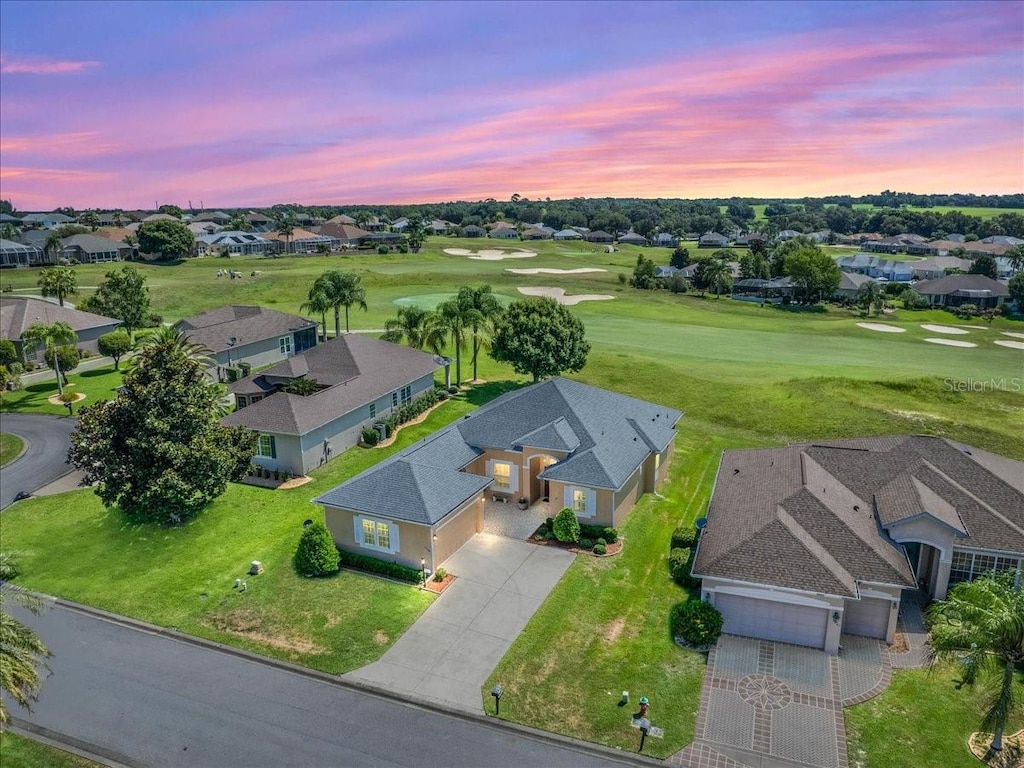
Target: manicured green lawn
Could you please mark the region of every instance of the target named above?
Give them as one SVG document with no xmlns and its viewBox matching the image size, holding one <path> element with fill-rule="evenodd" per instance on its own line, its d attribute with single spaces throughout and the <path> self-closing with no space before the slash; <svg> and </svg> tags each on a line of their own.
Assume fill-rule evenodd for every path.
<svg viewBox="0 0 1024 768">
<path fill-rule="evenodd" d="M 70 392 L 86 393 L 86 398 L 74 403 L 75 414 L 82 407 L 114 397 L 116 388 L 122 384 L 122 375 L 111 365 L 79 372 L 73 371 L 69 374 Z M 30 412 L 64 416 L 69 413 L 64 405 L 54 405 L 48 402 L 48 398 L 59 393 L 55 378 L 50 380 L 26 385 L 21 390 L 5 393 L 0 410 L 6 412 Z"/>
<path fill-rule="evenodd" d="M 314 474 L 314 482 L 283 492 L 236 484 L 193 522 L 177 528 L 128 524 L 116 509 L 105 509 L 90 489 L 54 496 L 30 499 L 3 513 L 4 548 L 23 552 L 20 582 L 26 587 L 333 673 L 342 673 L 377 659 L 433 600 L 432 594 L 404 585 L 346 571 L 326 580 L 301 579 L 294 572 L 291 561 L 305 519 L 322 519 L 322 510 L 309 501 L 335 484 L 472 410 L 476 405 L 464 395 L 438 408 L 425 422 L 404 429 L 393 447 L 371 450 L 353 448 Z M 262 560 L 267 571 L 257 578 L 245 575 L 252 560 Z M 233 588 L 234 578 L 246 579 L 248 588 L 244 593 Z M 478 401 L 501 389 L 497 384 L 473 397 Z"/>
<path fill-rule="evenodd" d="M 8 731 L 0 731 L 0 763 L 6 768 L 100 768 L 100 764 L 94 762 L 43 743 Z"/>
<path fill-rule="evenodd" d="M 973 690 L 966 687 L 958 688 L 959 674 L 955 668 L 943 665 L 933 670 L 904 670 L 894 672 L 891 684 L 880 696 L 845 710 L 850 768 L 904 768 L 908 766 L 942 766 L 946 768 L 976 768 L 982 764 L 968 750 L 967 741 L 971 733 L 977 731 L 984 708 L 984 691 L 980 686 Z M 1024 726 L 1024 714 L 1017 714 L 1006 730 L 1007 735 Z"/>
<path fill-rule="evenodd" d="M 0 466 L 4 466 L 19 456 L 24 446 L 24 441 L 16 435 L 7 433 L 0 433 Z"/>
</svg>

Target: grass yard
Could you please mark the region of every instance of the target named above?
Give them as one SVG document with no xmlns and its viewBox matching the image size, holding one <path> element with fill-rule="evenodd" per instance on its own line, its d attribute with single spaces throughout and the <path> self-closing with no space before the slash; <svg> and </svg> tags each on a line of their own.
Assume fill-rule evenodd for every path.
<svg viewBox="0 0 1024 768">
<path fill-rule="evenodd" d="M 59 393 L 55 378 L 47 381 L 28 384 L 21 390 L 5 393 L 0 408 L 1 412 L 29 412 L 63 416 L 67 415 L 66 406 L 49 404 L 48 398 Z M 108 366 L 79 372 L 73 371 L 69 373 L 70 391 L 86 394 L 86 398 L 75 403 L 74 408 L 76 413 L 82 407 L 113 398 L 117 387 L 122 383 L 121 373 Z"/>
<path fill-rule="evenodd" d="M 102 768 L 100 764 L 35 740 L 7 731 L 0 731 L 0 752 L 3 768 Z"/>
<path fill-rule="evenodd" d="M 899 670 L 894 672 L 891 684 L 880 696 L 845 710 L 850 768 L 903 768 L 907 766 L 942 766 L 946 768 L 976 768 L 981 765 L 966 746 L 970 734 L 978 729 L 984 707 L 984 691 L 980 684 L 976 689 L 958 688 L 959 672 L 951 666 L 941 665 L 934 670 Z M 1006 728 L 1009 735 L 1024 726 L 1024 715 L 1018 714 Z"/>
<path fill-rule="evenodd" d="M 116 509 L 106 510 L 90 489 L 28 500 L 3 513 L 4 548 L 23 552 L 21 584 L 30 588 L 328 672 L 342 673 L 376 660 L 433 600 L 432 594 L 404 585 L 346 571 L 324 581 L 299 578 L 290 564 L 305 518 L 321 519 L 322 510 L 308 502 L 319 493 L 474 409 L 476 402 L 502 389 L 496 384 L 470 398 L 462 396 L 438 408 L 422 424 L 406 427 L 392 447 L 376 450 L 352 449 L 314 474 L 314 482 L 285 492 L 235 484 L 195 521 L 177 528 L 128 524 Z M 259 577 L 245 576 L 251 560 L 262 560 L 267 571 Z M 247 579 L 247 592 L 233 589 L 234 578 Z"/>
<path fill-rule="evenodd" d="M 24 442 L 19 436 L 8 433 L 0 433 L 0 467 L 4 466 L 12 461 L 19 456 L 24 447 Z"/>
</svg>

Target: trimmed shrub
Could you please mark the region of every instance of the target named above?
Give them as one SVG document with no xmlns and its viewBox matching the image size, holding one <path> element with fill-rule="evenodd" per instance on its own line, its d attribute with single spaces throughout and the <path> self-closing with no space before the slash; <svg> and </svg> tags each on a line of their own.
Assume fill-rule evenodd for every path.
<svg viewBox="0 0 1024 768">
<path fill-rule="evenodd" d="M 553 541 L 557 539 L 556 534 L 552 531 L 548 531 L 543 537 L 545 541 Z"/>
<path fill-rule="evenodd" d="M 608 544 L 615 544 L 618 540 L 618 533 L 616 529 L 612 527 L 605 527 L 602 531 L 601 538 L 605 539 Z"/>
<path fill-rule="evenodd" d="M 695 646 L 708 646 L 716 642 L 721 634 L 723 623 L 723 618 L 720 612 L 711 605 L 700 601 L 690 601 L 677 604 L 670 611 L 670 625 L 673 636 L 681 638 L 688 643 Z"/>
<path fill-rule="evenodd" d="M 670 546 L 670 550 L 674 550 L 678 548 L 690 548 L 694 546 L 697 540 L 698 533 L 695 527 L 679 526 L 673 532 Z"/>
<path fill-rule="evenodd" d="M 390 253 L 390 249 L 389 246 L 381 244 L 383 245 L 378 246 L 377 250 L 378 254 L 382 255 L 386 255 Z"/>
<path fill-rule="evenodd" d="M 692 549 L 676 548 L 671 551 L 669 559 L 669 570 L 674 581 L 684 587 L 692 587 L 698 584 L 699 580 L 694 578 L 691 574 L 691 562 L 693 553 Z"/>
<path fill-rule="evenodd" d="M 432 578 L 434 582 L 440 583 L 447 577 L 448 573 L 445 568 L 438 568 L 435 572 Z"/>
<path fill-rule="evenodd" d="M 605 544 L 598 543 L 593 547 L 593 551 L 595 555 L 605 555 L 607 550 Z"/>
<path fill-rule="evenodd" d="M 362 429 L 361 433 L 362 441 L 369 446 L 374 446 L 378 444 L 380 438 L 379 433 L 377 430 L 371 427 L 367 427 Z"/>
<path fill-rule="evenodd" d="M 618 538 L 618 532 L 613 528 L 596 525 L 580 524 L 580 536 L 583 537 L 596 540 L 600 539 L 604 539 L 606 543 L 615 543 Z"/>
<path fill-rule="evenodd" d="M 308 577 L 316 577 L 329 575 L 337 572 L 339 565 L 339 553 L 330 533 L 324 524 L 319 522 L 315 522 L 303 531 L 293 560 L 296 571 L 301 575 Z"/>
<path fill-rule="evenodd" d="M 589 538 L 579 538 L 579 546 L 584 549 L 588 550 L 592 549 L 595 545 L 594 540 Z"/>
<path fill-rule="evenodd" d="M 558 540 L 563 543 L 574 543 L 580 540 L 580 525 L 573 510 L 567 507 L 559 512 L 554 519 L 554 523 L 553 530 Z"/>
<path fill-rule="evenodd" d="M 596 546 L 598 545 L 605 546 L 607 545 L 607 541 L 603 538 L 598 538 L 595 545 Z"/>
<path fill-rule="evenodd" d="M 413 568 L 394 562 L 389 562 L 365 555 L 343 551 L 340 554 L 341 565 L 351 568 L 415 584 L 422 580 L 422 573 L 419 569 Z"/>
<path fill-rule="evenodd" d="M 546 525 L 541 525 L 535 533 L 537 535 L 542 537 L 548 533 L 551 529 Z"/>
<path fill-rule="evenodd" d="M 554 528 L 554 519 L 553 517 L 549 517 L 545 519 L 545 524 L 549 530 L 553 530 Z"/>
<path fill-rule="evenodd" d="M 0 364 L 10 369 L 10 365 L 18 361 L 18 356 L 16 348 L 12 341 L 8 339 L 0 339 Z"/>
<path fill-rule="evenodd" d="M 456 385 L 453 385 L 449 386 L 448 391 L 450 395 L 457 395 L 459 392 L 459 387 Z"/>
</svg>

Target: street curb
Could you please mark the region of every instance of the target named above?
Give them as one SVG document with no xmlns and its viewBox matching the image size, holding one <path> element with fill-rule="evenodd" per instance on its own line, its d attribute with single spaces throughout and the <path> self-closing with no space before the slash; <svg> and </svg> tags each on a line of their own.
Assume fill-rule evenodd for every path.
<svg viewBox="0 0 1024 768">
<path fill-rule="evenodd" d="M 16 717 L 12 717 L 10 722 L 5 728 L 11 732 L 69 753 L 113 768 L 144 768 L 144 764 L 132 762 L 129 758 L 112 751 L 51 730 L 47 728 L 28 722 Z"/>
<path fill-rule="evenodd" d="M 661 760 L 533 728 L 493 717 L 457 709 L 446 708 L 434 702 L 414 696 L 402 696 L 393 691 L 360 681 L 349 679 L 257 654 L 253 652 L 187 634 L 172 628 L 163 627 L 57 597 L 38 595 L 54 604 L 71 611 L 132 629 L 163 637 L 198 647 L 231 655 L 246 661 L 274 668 L 320 682 L 441 715 L 455 718 L 471 724 L 509 732 L 522 737 L 633 766 L 652 766 L 665 764 Z"/>
</svg>

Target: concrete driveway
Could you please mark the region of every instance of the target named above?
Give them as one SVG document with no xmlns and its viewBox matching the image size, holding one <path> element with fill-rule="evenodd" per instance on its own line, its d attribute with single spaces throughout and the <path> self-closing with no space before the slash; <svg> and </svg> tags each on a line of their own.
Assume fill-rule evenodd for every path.
<svg viewBox="0 0 1024 768">
<path fill-rule="evenodd" d="M 72 471 L 73 467 L 66 463 L 70 442 L 70 436 L 78 422 L 74 419 L 36 414 L 2 413 L 0 417 L 0 431 L 17 435 L 26 441 L 26 451 L 22 456 L 0 470 L 0 511 L 10 505 L 19 491 L 33 492 Z"/>
<path fill-rule="evenodd" d="M 481 713 L 481 687 L 518 635 L 573 561 L 575 555 L 556 548 L 539 546 L 515 539 L 481 533 L 469 541 L 442 566 L 457 576 L 456 580 L 377 662 L 349 673 L 346 677 L 362 680 L 399 693 L 445 703 L 455 708 Z"/>
</svg>

